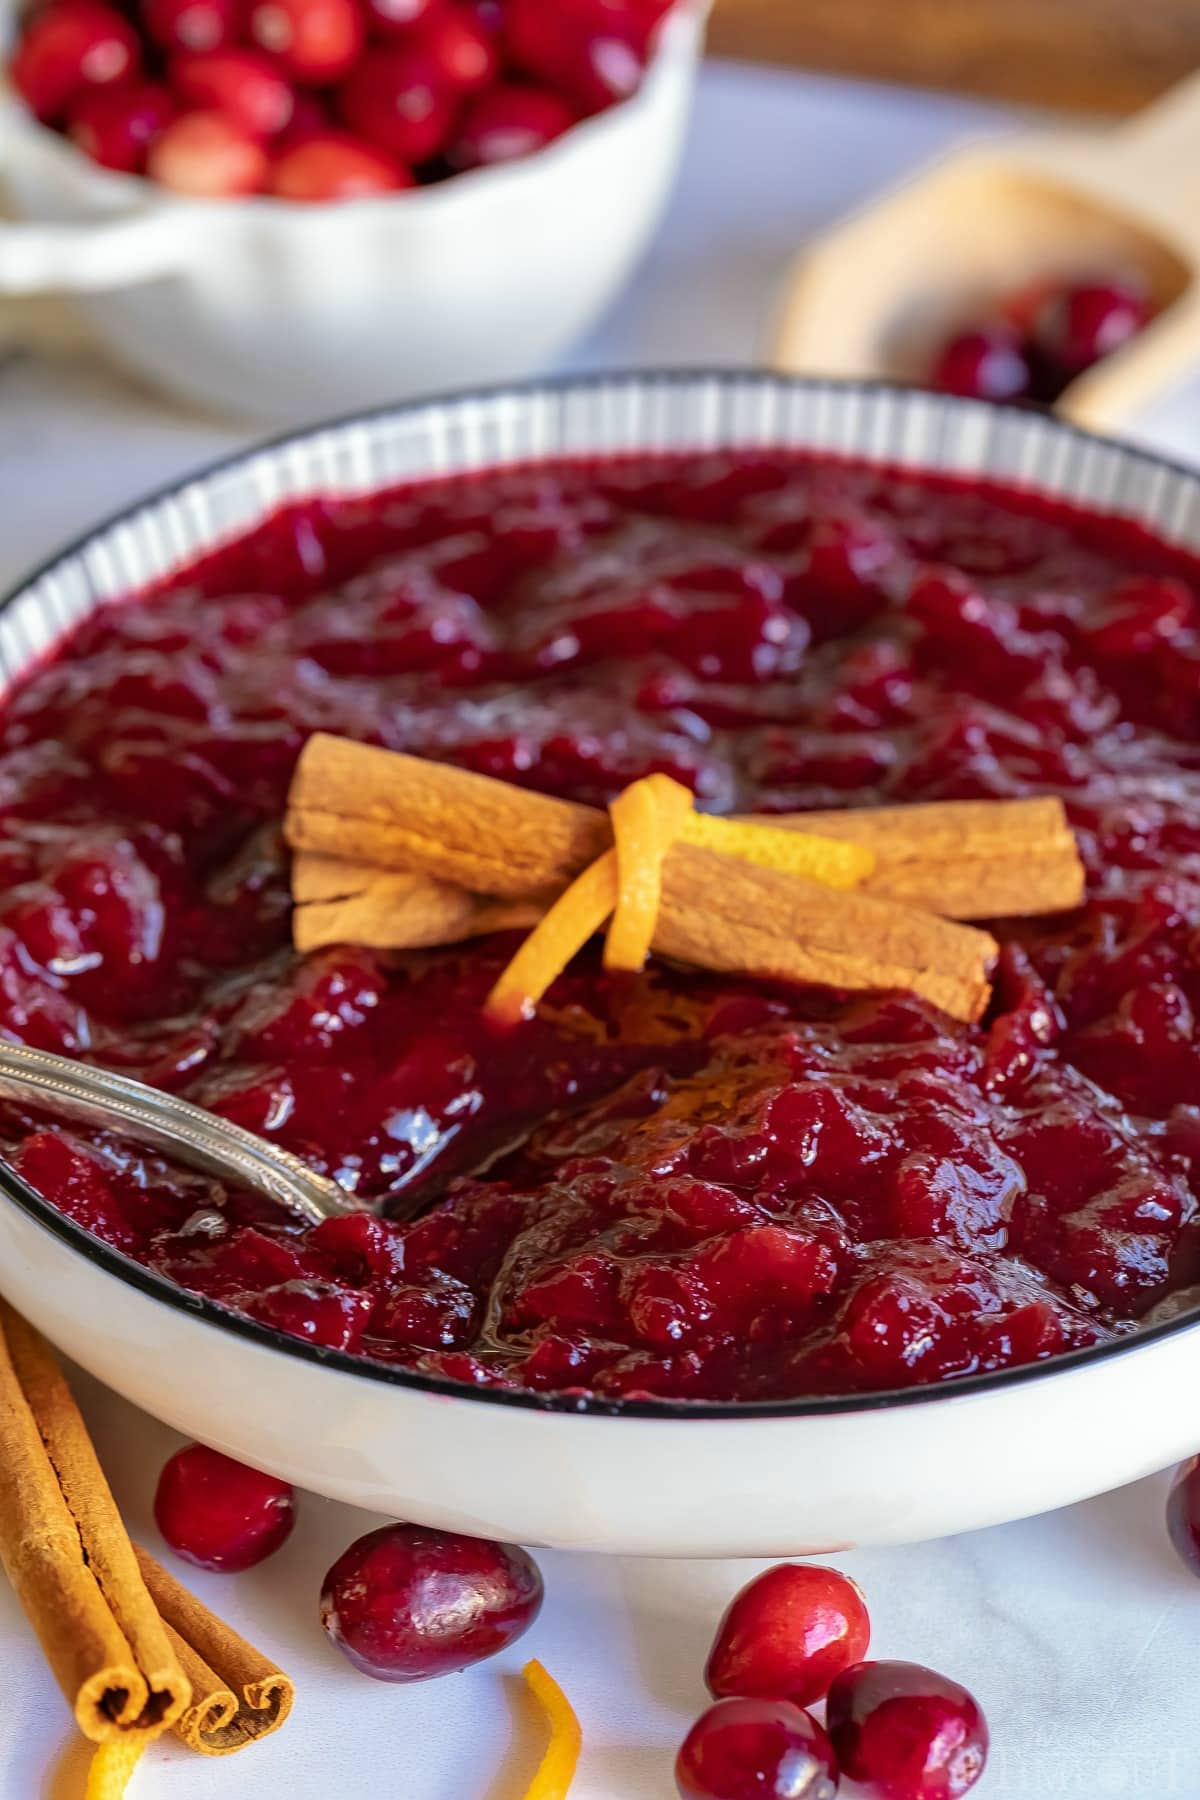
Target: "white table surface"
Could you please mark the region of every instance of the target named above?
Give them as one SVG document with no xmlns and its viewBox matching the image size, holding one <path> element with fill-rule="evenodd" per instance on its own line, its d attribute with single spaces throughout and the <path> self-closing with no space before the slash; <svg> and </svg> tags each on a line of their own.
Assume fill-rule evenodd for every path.
<svg viewBox="0 0 1200 1800">
<path fill-rule="evenodd" d="M 270 1563 L 239 1578 L 184 1575 L 227 1618 L 278 1658 L 298 1680 L 297 1709 L 284 1732 L 233 1759 L 202 1760 L 171 1742 L 151 1753 L 134 1779 L 136 1800 L 200 1800 L 221 1795 L 304 1800 L 517 1800 L 540 1751 L 537 1722 L 513 1675 L 526 1655 L 538 1655 L 569 1691 L 584 1724 L 585 1751 L 572 1800 L 670 1800 L 672 1753 L 704 1699 L 700 1675 L 715 1618 L 752 1567 L 541 1556 L 548 1601 L 537 1627 L 514 1652 L 460 1678 L 396 1689 L 361 1678 L 325 1642 L 316 1620 L 317 1593 L 326 1565 L 376 1518 L 305 1496 L 295 1537 Z M 992 1722 L 993 1754 L 979 1799 L 1200 1800 L 1200 1586 L 1179 1567 L 1162 1531 L 1162 1477 L 1063 1512 L 931 1545 L 837 1558 L 864 1585 L 874 1617 L 874 1653 L 929 1662 L 969 1684 Z M 663 235 L 626 298 L 574 359 L 576 366 L 754 361 L 780 273 L 804 236 L 914 163 L 969 133 L 1007 128 L 1012 119 L 972 103 L 719 65 L 705 72 L 685 172 Z M 0 586 L 93 520 L 243 440 L 233 427 L 174 412 L 87 357 L 0 352 Z M 78 1800 L 85 1757 L 15 1601 L 0 1583 L 0 1800 Z M 78 1389 L 132 1530 L 155 1543 L 149 1508 L 158 1469 L 177 1441 L 171 1433 L 81 1377 Z M 1200 460 L 1200 382 L 1140 420 L 1137 436 Z"/>
</svg>

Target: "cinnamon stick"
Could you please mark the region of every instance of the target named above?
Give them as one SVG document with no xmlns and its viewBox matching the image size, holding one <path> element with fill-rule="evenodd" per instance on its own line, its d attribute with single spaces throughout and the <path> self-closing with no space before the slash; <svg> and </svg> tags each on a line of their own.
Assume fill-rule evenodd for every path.
<svg viewBox="0 0 1200 1800">
<path fill-rule="evenodd" d="M 385 920 L 390 946 L 414 949 L 454 943 L 496 931 L 529 926 L 537 921 L 541 907 L 528 901 L 493 899 L 437 877 L 404 871 L 380 872 L 361 863 L 313 854 L 297 857 L 293 872 L 293 897 L 297 904 L 293 934 L 296 948 L 303 953 L 331 943 L 360 943 L 378 946 L 379 921 Z"/>
<path fill-rule="evenodd" d="M 288 1676 L 214 1614 L 140 1546 L 134 1546 L 139 1568 L 193 1690 L 190 1707 L 174 1722 L 174 1733 L 193 1749 L 213 1756 L 232 1754 L 276 1730 L 287 1719 L 294 1701 L 294 1685 Z"/>
<path fill-rule="evenodd" d="M 5 1303 L 0 1302 L 0 1558 L 83 1734 L 99 1744 L 126 1733 L 155 1736 L 180 1718 L 191 1699 L 191 1687 L 151 1598 L 81 1416 L 46 1341 Z"/>
</svg>

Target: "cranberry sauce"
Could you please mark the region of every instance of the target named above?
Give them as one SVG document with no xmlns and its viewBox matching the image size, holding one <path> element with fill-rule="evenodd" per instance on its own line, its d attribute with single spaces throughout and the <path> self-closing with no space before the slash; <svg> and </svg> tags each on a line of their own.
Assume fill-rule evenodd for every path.
<svg viewBox="0 0 1200 1800">
<path fill-rule="evenodd" d="M 476 1384 L 715 1400 L 885 1389 L 1031 1361 L 1128 1330 L 1200 1281 L 1195 1185 L 1200 1164 L 1200 625 L 1192 566 L 1137 531 L 996 492 L 773 453 L 525 469 L 293 509 L 137 602 L 106 607 L 10 698 L 0 723 L 0 1029 L 29 1043 L 129 1070 L 289 1146 L 387 1214 L 298 1229 L 275 1208 L 119 1144 L 5 1108 L 0 1137 L 24 1175 L 69 1216 L 177 1283 L 308 1340 Z M 618 980 L 584 958 L 557 983 L 536 1022 L 502 1037 L 484 1027 L 479 1005 L 515 939 L 402 957 L 346 948 L 295 958 L 279 818 L 298 749 L 320 727 L 599 804 L 653 769 L 688 783 L 706 808 L 774 810 L 1049 792 L 1065 797 L 1090 870 L 1090 903 L 1069 918 L 1004 926 L 995 1001 L 981 1027 L 962 1028 L 905 995 L 854 1000 L 713 978 L 662 964 Z"/>
</svg>

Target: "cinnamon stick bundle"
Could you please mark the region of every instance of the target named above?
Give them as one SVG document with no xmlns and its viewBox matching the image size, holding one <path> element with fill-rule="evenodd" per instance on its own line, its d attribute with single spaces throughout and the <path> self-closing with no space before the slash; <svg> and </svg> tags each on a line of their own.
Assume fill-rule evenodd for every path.
<svg viewBox="0 0 1200 1800">
<path fill-rule="evenodd" d="M 48 1345 L 32 1327 L 0 1301 L 0 1558 L 84 1736 L 99 1744 L 125 1733 L 155 1736 L 179 1720 L 192 1699 L 191 1686 L 147 1589 L 109 1488 L 80 1415 Z"/>
<path fill-rule="evenodd" d="M 655 950 L 710 968 L 857 990 L 903 987 L 970 1021 L 986 1007 L 995 939 L 950 920 L 1065 910 L 1083 899 L 1083 868 L 1060 801 L 1051 798 L 1005 802 L 962 802 L 775 817 L 763 822 L 863 844 L 875 854 L 875 870 L 857 891 L 841 892 L 782 870 L 762 868 L 677 840 L 666 855 Z M 309 741 L 296 767 L 284 832 L 294 850 L 294 941 L 301 952 L 342 941 L 392 949 L 426 947 L 532 921 L 574 877 L 613 844 L 610 820 L 596 809 L 532 792 L 470 772 L 319 733 Z"/>
<path fill-rule="evenodd" d="M 192 1689 L 191 1704 L 174 1723 L 174 1733 L 192 1748 L 206 1755 L 228 1755 L 275 1731 L 287 1718 L 294 1702 L 294 1687 L 289 1677 L 215 1615 L 140 1546 L 134 1546 L 138 1565 Z"/>
</svg>

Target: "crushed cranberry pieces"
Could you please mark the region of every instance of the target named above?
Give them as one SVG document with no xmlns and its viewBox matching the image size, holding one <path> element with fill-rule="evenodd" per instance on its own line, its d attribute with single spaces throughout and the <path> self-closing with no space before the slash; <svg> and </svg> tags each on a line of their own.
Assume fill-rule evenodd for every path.
<svg viewBox="0 0 1200 1800">
<path fill-rule="evenodd" d="M 107 605 L 17 688 L 0 718 L 0 1030 L 34 1044 L 129 1070 L 282 1143 L 371 1202 L 383 1215 L 302 1230 L 272 1207 L 129 1147 L 2 1109 L 0 1136 L 29 1180 L 79 1223 L 187 1288 L 307 1341 L 458 1381 L 620 1398 L 766 1399 L 911 1386 L 1042 1359 L 1131 1330 L 1200 1279 L 1195 1183 L 1200 1162 L 1200 643 L 1194 566 L 1134 530 L 1007 494 L 771 452 L 513 469 L 360 499 L 300 503 L 135 603 Z M 534 1023 L 502 1038 L 480 1012 L 514 938 L 394 957 L 351 947 L 294 957 L 279 819 L 298 749 L 315 728 L 444 759 L 598 805 L 655 769 L 689 785 L 708 810 L 778 810 L 1048 792 L 1063 796 L 1090 871 L 1089 903 L 1070 917 L 997 927 L 1003 946 L 992 1011 L 979 1027 L 960 1027 L 904 995 L 846 1000 L 652 965 L 643 977 L 612 977 L 584 957 L 554 987 Z"/>
</svg>

